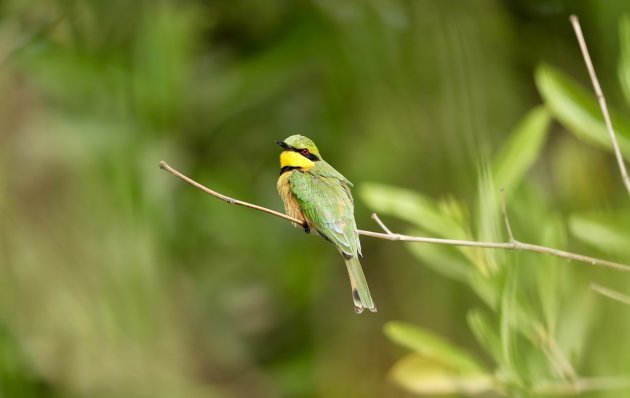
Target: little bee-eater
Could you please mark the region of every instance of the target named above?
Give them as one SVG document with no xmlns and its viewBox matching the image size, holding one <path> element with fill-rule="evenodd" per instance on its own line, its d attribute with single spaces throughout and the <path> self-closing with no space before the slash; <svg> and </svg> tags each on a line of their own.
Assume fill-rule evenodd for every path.
<svg viewBox="0 0 630 398">
<path fill-rule="evenodd" d="M 293 135 L 282 141 L 276 141 L 283 149 L 280 158 L 281 169 L 277 187 L 288 215 L 302 221 L 301 227 L 307 232 L 314 230 L 338 249 L 344 258 L 349 274 L 355 311 L 360 314 L 365 308 L 376 313 L 376 308 L 373 301 L 364 275 L 358 257 L 362 256 L 358 233 L 354 217 L 353 199 L 350 190 L 352 183 L 324 160 L 314 142 L 308 138 L 300 135 Z"/>
</svg>

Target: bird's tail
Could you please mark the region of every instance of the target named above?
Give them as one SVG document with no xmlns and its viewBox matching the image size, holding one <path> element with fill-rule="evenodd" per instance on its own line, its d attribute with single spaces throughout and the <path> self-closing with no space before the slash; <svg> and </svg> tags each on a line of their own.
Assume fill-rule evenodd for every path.
<svg viewBox="0 0 630 398">
<path fill-rule="evenodd" d="M 369 291 L 368 285 L 366 280 L 360 263 L 356 255 L 355 256 L 345 259 L 345 261 L 349 274 L 352 290 L 352 294 L 356 311 L 359 315 L 365 308 L 375 313 L 377 310 Z"/>
</svg>

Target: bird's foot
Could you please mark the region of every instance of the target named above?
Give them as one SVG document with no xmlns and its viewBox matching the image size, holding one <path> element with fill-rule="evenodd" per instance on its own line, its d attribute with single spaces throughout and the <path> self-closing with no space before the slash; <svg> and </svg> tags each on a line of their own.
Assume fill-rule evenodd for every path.
<svg viewBox="0 0 630 398">
<path fill-rule="evenodd" d="M 310 227 L 307 222 L 304 222 L 302 225 L 303 228 L 305 233 L 310 233 Z"/>
</svg>

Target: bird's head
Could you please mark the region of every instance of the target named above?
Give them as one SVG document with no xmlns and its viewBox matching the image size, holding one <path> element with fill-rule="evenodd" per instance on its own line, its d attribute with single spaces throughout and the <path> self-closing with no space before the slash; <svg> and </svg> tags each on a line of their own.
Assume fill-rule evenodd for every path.
<svg viewBox="0 0 630 398">
<path fill-rule="evenodd" d="M 283 150 L 280 156 L 281 170 L 299 169 L 303 171 L 306 171 L 315 165 L 315 162 L 321 160 L 321 156 L 314 142 L 305 136 L 297 135 L 293 135 L 282 141 L 276 141 L 277 144 L 281 146 Z"/>
</svg>

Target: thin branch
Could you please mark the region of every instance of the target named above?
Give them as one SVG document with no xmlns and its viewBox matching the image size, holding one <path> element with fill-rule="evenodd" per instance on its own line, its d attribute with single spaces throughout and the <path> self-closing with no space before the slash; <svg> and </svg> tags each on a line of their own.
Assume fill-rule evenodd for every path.
<svg viewBox="0 0 630 398">
<path fill-rule="evenodd" d="M 561 250 L 544 246 L 521 242 L 516 240 L 509 242 L 486 242 L 457 240 L 419 237 L 390 233 L 381 234 L 368 231 L 358 230 L 361 235 L 369 236 L 384 239 L 402 241 L 442 244 L 456 246 L 469 246 L 496 249 L 505 249 L 523 251 L 529 251 L 587 263 L 627 272 L 630 272 L 630 265 L 623 264 Z"/>
<path fill-rule="evenodd" d="M 372 213 L 371 217 L 385 232 L 389 235 L 394 235 L 388 228 L 380 219 L 376 213 Z"/>
<path fill-rule="evenodd" d="M 283 213 L 260 206 L 241 201 L 224 195 L 210 189 L 184 175 L 174 169 L 164 161 L 160 161 L 159 166 L 161 169 L 165 170 L 190 184 L 203 191 L 228 203 L 246 207 L 265 212 L 292 222 L 302 226 L 302 221 L 287 215 Z"/>
<path fill-rule="evenodd" d="M 629 194 L 630 194 L 630 180 L 616 136 L 607 107 L 606 102 L 594 69 L 582 32 L 580 24 L 577 16 L 571 14 L 570 21 L 574 30 L 581 49 L 584 60 L 590 76 L 595 93 L 599 103 L 612 144 L 617 161 L 621 174 L 623 182 Z"/>
<path fill-rule="evenodd" d="M 591 284 L 590 287 L 592 290 L 602 295 L 614 300 L 618 301 L 627 305 L 630 305 L 630 297 L 624 294 L 608 288 L 595 284 Z"/>
<path fill-rule="evenodd" d="M 630 272 L 630 265 L 623 264 L 569 252 L 544 246 L 531 244 L 518 241 L 504 242 L 485 242 L 424 237 L 412 236 L 400 234 L 392 233 L 379 218 L 375 214 L 373 217 L 386 233 L 381 233 L 362 230 L 358 230 L 359 234 L 365 236 L 394 241 L 440 244 L 454 246 L 467 246 L 494 249 L 503 249 L 535 252 L 562 258 L 604 267 L 621 271 Z M 175 170 L 165 162 L 161 161 L 159 165 L 161 169 L 165 170 L 188 183 L 203 191 L 228 203 L 247 207 L 264 212 L 300 225 L 303 225 L 299 220 L 270 209 L 238 200 L 224 195 L 210 189 Z"/>
</svg>

